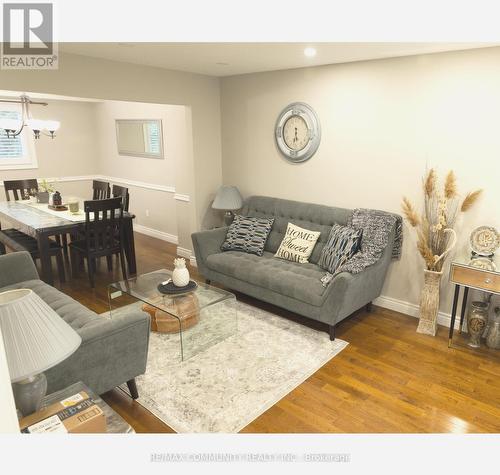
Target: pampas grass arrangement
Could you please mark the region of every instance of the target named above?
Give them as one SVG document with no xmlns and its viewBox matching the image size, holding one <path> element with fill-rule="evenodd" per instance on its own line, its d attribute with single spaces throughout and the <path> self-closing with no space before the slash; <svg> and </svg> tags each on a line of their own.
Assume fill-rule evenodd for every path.
<svg viewBox="0 0 500 475">
<path fill-rule="evenodd" d="M 461 203 L 457 188 L 455 175 L 453 171 L 449 171 L 445 178 L 442 188 L 438 187 L 438 177 L 435 169 L 430 169 L 423 179 L 424 203 L 423 213 L 420 217 L 415 207 L 408 198 L 403 197 L 402 204 L 403 213 L 408 222 L 417 231 L 417 249 L 425 262 L 427 270 L 441 272 L 444 261 L 443 254 L 447 251 L 451 232 L 448 230 L 453 230 L 459 212 L 466 212 L 472 208 L 483 191 L 479 190 L 468 193 Z"/>
</svg>

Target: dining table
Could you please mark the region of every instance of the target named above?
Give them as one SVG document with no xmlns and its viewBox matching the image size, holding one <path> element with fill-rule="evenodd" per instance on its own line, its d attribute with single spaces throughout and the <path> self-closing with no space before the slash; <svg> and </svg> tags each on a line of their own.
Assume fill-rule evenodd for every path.
<svg viewBox="0 0 500 475">
<path fill-rule="evenodd" d="M 51 258 L 49 251 L 51 237 L 66 234 L 72 236 L 76 236 L 85 229 L 85 214 L 82 210 L 84 199 L 79 199 L 80 204 L 78 213 L 72 213 L 68 210 L 61 211 L 50 209 L 48 205 L 34 202 L 29 200 L 7 201 L 0 202 L 0 229 L 7 224 L 21 231 L 37 240 L 40 258 L 41 270 L 40 278 L 52 286 L 54 281 Z M 133 220 L 136 216 L 128 212 L 123 212 L 124 236 L 124 251 L 127 263 L 128 273 L 132 275 L 136 274 L 136 266 L 135 247 L 133 231 Z"/>
</svg>

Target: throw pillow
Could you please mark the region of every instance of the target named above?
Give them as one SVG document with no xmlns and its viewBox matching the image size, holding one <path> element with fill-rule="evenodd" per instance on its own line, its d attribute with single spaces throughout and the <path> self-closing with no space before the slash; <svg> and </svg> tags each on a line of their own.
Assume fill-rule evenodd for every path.
<svg viewBox="0 0 500 475">
<path fill-rule="evenodd" d="M 275 257 L 299 263 L 308 263 L 308 258 L 312 253 L 315 245 L 321 233 L 305 229 L 291 223 L 288 223 L 285 235 L 275 255 Z"/>
<path fill-rule="evenodd" d="M 362 230 L 346 226 L 335 224 L 331 230 L 327 241 L 321 253 L 318 265 L 329 272 L 333 274 L 360 249 Z"/>
<path fill-rule="evenodd" d="M 236 215 L 228 230 L 225 240 L 221 247 L 222 251 L 234 250 L 262 256 L 264 251 L 264 247 L 275 218 L 263 218 L 249 217 L 240 215 Z"/>
</svg>

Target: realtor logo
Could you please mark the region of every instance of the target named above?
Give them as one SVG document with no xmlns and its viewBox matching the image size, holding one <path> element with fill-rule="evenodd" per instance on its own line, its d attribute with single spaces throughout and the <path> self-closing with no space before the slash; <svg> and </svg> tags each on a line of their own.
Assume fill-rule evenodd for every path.
<svg viewBox="0 0 500 475">
<path fill-rule="evenodd" d="M 53 5 L 49 3 L 3 3 L 3 39 L 1 65 L 1 69 L 57 69 L 57 45 L 53 41 Z"/>
</svg>

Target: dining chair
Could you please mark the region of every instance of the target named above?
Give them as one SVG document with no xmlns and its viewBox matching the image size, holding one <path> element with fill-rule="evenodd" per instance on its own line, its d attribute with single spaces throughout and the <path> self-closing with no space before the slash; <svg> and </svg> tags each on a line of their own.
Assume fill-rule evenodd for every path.
<svg viewBox="0 0 500 475">
<path fill-rule="evenodd" d="M 94 275 L 96 271 L 96 260 L 101 257 L 105 257 L 110 258 L 114 255 L 119 255 L 121 268 L 124 280 L 127 278 L 124 256 L 123 235 L 123 206 L 121 197 L 106 199 L 85 201 L 84 206 L 85 218 L 84 239 L 79 239 L 71 242 L 69 246 L 73 276 L 78 277 L 79 256 L 87 259 L 87 267 L 89 279 L 92 288 L 95 288 L 95 282 Z"/>
<path fill-rule="evenodd" d="M 105 182 L 97 180 L 93 180 L 93 186 L 92 184 L 93 191 L 93 195 L 92 199 L 95 200 L 101 200 L 110 198 L 110 184 L 107 182 Z"/>
<path fill-rule="evenodd" d="M 10 194 L 9 192 L 13 192 L 12 193 L 14 200 L 23 200 L 29 198 L 29 194 L 35 192 L 33 191 L 38 191 L 38 183 L 37 179 L 26 179 L 24 180 L 8 180 L 3 182 L 7 201 L 11 201 Z"/>
<path fill-rule="evenodd" d="M 5 253 L 5 246 L 15 252 L 21 251 L 25 251 L 29 252 L 34 262 L 40 258 L 40 254 L 37 240 L 34 238 L 16 229 L 11 228 L 11 229 L 0 230 L 0 255 Z M 58 271 L 59 281 L 64 284 L 65 281 L 65 273 L 62 250 L 62 246 L 54 241 L 50 241 L 48 252 L 51 257 L 55 257 Z"/>
<path fill-rule="evenodd" d="M 40 258 L 40 255 L 36 239 L 14 228 L 0 230 L 0 254 L 4 253 L 6 247 L 14 251 L 28 251 L 35 262 Z M 11 201 L 11 195 L 15 201 L 28 199 L 29 195 L 38 190 L 38 183 L 37 179 L 23 179 L 19 180 L 8 180 L 3 182 L 7 201 Z M 49 251 L 50 256 L 56 257 L 59 278 L 60 282 L 65 282 L 65 274 L 62 256 L 62 251 L 64 247 L 61 243 L 60 237 L 56 235 L 56 242 L 50 242 Z M 63 238 L 65 245 L 67 241 Z"/>
<path fill-rule="evenodd" d="M 118 185 L 113 184 L 112 189 L 112 197 L 122 197 L 123 206 L 123 210 L 126 212 L 130 211 L 129 210 L 129 195 L 128 188 Z"/>
</svg>

